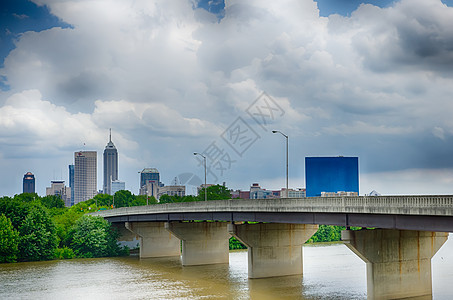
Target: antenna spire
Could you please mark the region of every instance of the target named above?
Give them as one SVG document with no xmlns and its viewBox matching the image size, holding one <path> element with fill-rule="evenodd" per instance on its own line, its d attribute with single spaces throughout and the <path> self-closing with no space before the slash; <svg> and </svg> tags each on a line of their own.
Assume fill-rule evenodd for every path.
<svg viewBox="0 0 453 300">
<path fill-rule="evenodd" d="M 112 141 L 111 138 L 111 129 L 110 127 L 110 132 L 109 139 L 110 143 Z"/>
</svg>

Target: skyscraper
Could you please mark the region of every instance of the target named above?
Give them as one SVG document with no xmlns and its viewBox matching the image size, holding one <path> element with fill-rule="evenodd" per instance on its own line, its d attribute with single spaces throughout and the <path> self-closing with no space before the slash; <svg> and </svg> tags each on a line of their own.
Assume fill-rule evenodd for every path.
<svg viewBox="0 0 453 300">
<path fill-rule="evenodd" d="M 73 206 L 74 204 L 74 166 L 73 164 L 68 166 L 69 168 L 69 186 L 71 190 L 71 193 L 70 206 Z"/>
<path fill-rule="evenodd" d="M 103 194 L 112 194 L 111 182 L 118 180 L 118 153 L 116 148 L 111 139 L 111 129 L 110 131 L 109 141 L 105 148 L 103 155 L 103 164 L 104 162 L 103 169 L 104 173 L 103 184 Z"/>
<path fill-rule="evenodd" d="M 23 181 L 23 193 L 35 193 L 35 179 L 34 175 L 30 172 L 27 172 L 24 176 Z"/>
<path fill-rule="evenodd" d="M 74 153 L 74 204 L 88 200 L 93 198 L 97 193 L 97 151 L 80 151 Z"/>
<path fill-rule="evenodd" d="M 157 169 L 153 168 L 144 168 L 140 173 L 140 189 L 139 194 L 142 195 L 146 195 L 150 193 L 154 196 L 154 192 L 153 190 L 152 194 L 150 190 L 160 186 L 160 177 L 159 172 Z M 156 196 L 157 194 L 157 189 L 155 192 Z"/>
</svg>

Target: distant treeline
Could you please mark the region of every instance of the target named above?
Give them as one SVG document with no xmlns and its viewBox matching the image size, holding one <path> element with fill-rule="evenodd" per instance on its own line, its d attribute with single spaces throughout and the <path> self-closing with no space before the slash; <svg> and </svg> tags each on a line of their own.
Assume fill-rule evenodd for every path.
<svg viewBox="0 0 453 300">
<path fill-rule="evenodd" d="M 100 194 L 91 199 L 68 208 L 64 206 L 64 202 L 57 196 L 49 196 L 41 197 L 36 194 L 20 194 L 13 197 L 0 197 L 0 263 L 22 261 L 33 261 L 58 259 L 98 257 L 128 255 L 129 250 L 126 246 L 121 249 L 117 242 L 118 232 L 103 218 L 86 215 L 86 213 L 104 209 L 159 204 L 155 198 L 142 195 L 134 195 L 127 191 L 118 191 L 113 195 Z M 318 231 L 308 242 L 324 242 L 340 240 L 341 231 L 344 227 L 321 225 Z M 214 200 L 231 199 L 230 191 L 224 186 L 216 185 L 207 188 L 207 200 Z M 204 188 L 197 196 L 186 196 L 182 197 L 163 195 L 160 199 L 160 203 L 169 203 L 199 201 L 205 201 Z M 246 249 L 246 247 L 232 236 L 229 244 L 231 249 Z"/>
</svg>

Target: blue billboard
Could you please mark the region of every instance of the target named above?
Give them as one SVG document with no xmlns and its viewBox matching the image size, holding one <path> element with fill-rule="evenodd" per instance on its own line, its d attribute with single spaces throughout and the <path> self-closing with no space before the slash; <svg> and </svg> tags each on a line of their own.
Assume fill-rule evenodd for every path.
<svg viewBox="0 0 453 300">
<path fill-rule="evenodd" d="M 343 157 L 305 157 L 306 197 L 312 197 L 321 196 L 321 192 L 331 192 L 335 193 L 339 191 L 351 192 L 355 192 L 359 193 L 358 157 Z"/>
</svg>

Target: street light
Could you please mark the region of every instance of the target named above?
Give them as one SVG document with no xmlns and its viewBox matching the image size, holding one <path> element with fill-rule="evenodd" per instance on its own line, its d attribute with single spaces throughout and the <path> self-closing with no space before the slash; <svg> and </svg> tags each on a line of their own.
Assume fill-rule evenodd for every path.
<svg viewBox="0 0 453 300">
<path fill-rule="evenodd" d="M 205 201 L 207 201 L 207 192 L 206 177 L 206 156 L 203 155 L 199 153 L 195 152 L 194 151 L 194 155 L 198 155 L 202 157 L 203 157 L 204 161 L 205 181 L 204 187 L 205 189 Z"/>
<path fill-rule="evenodd" d="M 273 130 L 272 133 L 279 133 L 285 137 L 286 139 L 286 196 L 287 198 L 289 194 L 288 185 L 288 136 L 280 131 L 276 130 Z"/>
</svg>

